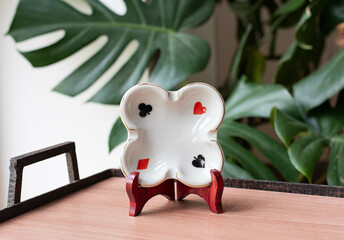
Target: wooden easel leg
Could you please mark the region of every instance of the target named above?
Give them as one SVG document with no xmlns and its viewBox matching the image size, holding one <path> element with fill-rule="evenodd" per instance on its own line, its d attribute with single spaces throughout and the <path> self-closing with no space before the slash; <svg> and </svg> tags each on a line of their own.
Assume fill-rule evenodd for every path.
<svg viewBox="0 0 344 240">
<path fill-rule="evenodd" d="M 211 210 L 215 213 L 223 213 L 222 205 L 222 201 L 221 201 L 224 188 L 224 184 L 223 179 L 220 172 L 217 170 L 213 169 L 212 171 L 211 169 L 212 184 L 210 188 L 210 194 L 209 198 L 207 202 Z"/>
<path fill-rule="evenodd" d="M 174 179 L 167 180 L 156 186 L 148 188 L 140 187 L 138 183 L 139 172 L 132 172 L 128 177 L 126 183 L 126 188 L 130 203 L 129 212 L 129 216 L 137 216 L 142 210 L 147 201 L 151 198 L 159 194 L 163 195 L 170 200 L 175 200 L 174 185 Z"/>
<path fill-rule="evenodd" d="M 190 187 L 184 184 L 179 181 L 177 181 L 177 200 L 181 200 L 190 194 L 194 194 L 198 195 L 204 199 L 207 203 L 211 211 L 218 214 L 223 212 L 221 199 L 223 194 L 224 184 L 223 179 L 220 172 L 216 169 L 212 169 L 211 171 L 211 175 L 212 181 L 211 185 L 201 188 L 196 188 Z"/>
</svg>

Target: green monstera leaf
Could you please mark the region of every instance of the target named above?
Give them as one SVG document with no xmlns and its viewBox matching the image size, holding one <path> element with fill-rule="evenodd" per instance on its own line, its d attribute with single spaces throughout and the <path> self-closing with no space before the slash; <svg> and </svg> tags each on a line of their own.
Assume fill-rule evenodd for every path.
<svg viewBox="0 0 344 240">
<path fill-rule="evenodd" d="M 244 117 L 258 117 L 269 118 L 272 107 L 277 107 L 282 109 L 288 112 L 297 114 L 297 107 L 294 100 L 288 91 L 281 85 L 277 85 L 260 84 L 249 82 L 247 77 L 243 76 L 236 87 L 231 95 L 226 102 L 226 113 L 225 118 L 232 119 L 238 119 Z"/>
<path fill-rule="evenodd" d="M 344 185 L 340 178 L 343 176 L 342 170 L 343 159 L 340 155 L 343 150 L 343 135 L 342 130 L 344 126 L 344 110 L 343 106 L 344 100 L 344 95 L 340 93 L 335 107 L 331 106 L 328 101 L 304 115 L 302 119 L 297 119 L 291 116 L 286 113 L 275 108 L 272 111 L 271 117 L 272 123 L 275 129 L 276 133 L 288 149 L 288 154 L 291 161 L 295 168 L 303 174 L 311 183 L 313 179 L 313 174 L 316 167 L 325 147 L 329 146 L 331 149 L 329 168 L 327 172 L 327 179 L 329 184 L 334 185 Z"/>
<path fill-rule="evenodd" d="M 328 168 L 327 173 L 327 183 L 331 185 L 344 186 L 344 134 L 332 139 L 330 144 L 331 150 L 330 159 Z"/>
<path fill-rule="evenodd" d="M 100 50 L 57 85 L 54 90 L 70 96 L 76 96 L 94 84 L 103 73 L 110 68 L 128 44 L 133 40 L 138 40 L 138 48 L 130 58 L 110 80 L 89 100 L 105 104 L 118 104 L 126 90 L 137 83 L 155 55 L 159 52 L 157 61 L 150 77 L 150 82 L 158 84 L 167 89 L 171 89 L 184 80 L 190 75 L 202 70 L 207 64 L 210 54 L 210 50 L 206 40 L 180 31 L 199 26 L 208 19 L 214 8 L 214 0 L 185 0 L 181 1 L 169 0 L 152 0 L 146 3 L 138 0 L 124 0 L 127 11 L 122 17 L 109 9 L 97 0 L 84 0 L 92 9 L 90 16 L 77 10 L 67 3 L 61 0 L 20 0 L 16 13 L 8 34 L 12 36 L 17 43 L 43 34 L 64 30 L 64 37 L 52 45 L 37 50 L 21 53 L 33 66 L 38 67 L 46 66 L 55 63 L 68 57 L 102 36 L 107 36 L 107 42 Z"/>
<path fill-rule="evenodd" d="M 301 81 L 293 85 L 294 96 L 296 100 L 305 111 L 308 111 L 320 105 L 340 91 L 342 89 L 344 89 L 344 70 L 343 66 L 344 54 L 344 48 L 342 47 L 331 60 L 324 65 L 323 66 L 306 77 Z"/>
<path fill-rule="evenodd" d="M 226 147 L 229 137 L 235 137 L 240 138 L 245 140 L 249 143 L 267 158 L 271 163 L 281 174 L 285 180 L 290 181 L 298 181 L 299 173 L 292 164 L 288 157 L 287 151 L 284 146 L 275 140 L 263 133 L 256 129 L 238 122 L 232 121 L 228 119 L 225 119 L 222 124 L 220 128 L 218 133 L 219 139 L 220 144 L 229 155 L 235 156 L 232 152 L 230 147 Z M 254 169 L 250 168 L 244 168 L 253 176 L 256 174 L 251 170 L 255 171 L 257 168 L 261 172 L 267 171 L 265 165 L 261 166 L 261 160 L 256 159 L 252 154 L 249 153 L 241 155 L 240 158 L 247 158 L 250 163 L 256 165 Z M 248 155 L 251 155 L 248 159 Z M 226 169 L 226 166 L 223 168 Z"/>
</svg>

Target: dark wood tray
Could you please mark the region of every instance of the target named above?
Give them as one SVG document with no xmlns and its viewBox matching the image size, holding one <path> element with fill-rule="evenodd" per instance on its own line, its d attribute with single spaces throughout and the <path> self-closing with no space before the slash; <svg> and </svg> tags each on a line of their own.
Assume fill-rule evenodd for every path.
<svg viewBox="0 0 344 240">
<path fill-rule="evenodd" d="M 8 207 L 0 211 L 0 222 L 2 222 L 65 196 L 72 193 L 112 177 L 124 177 L 120 169 L 110 169 L 80 180 L 75 151 L 75 142 L 67 142 L 16 157 L 10 160 L 10 179 L 8 199 Z M 61 154 L 66 154 L 67 164 L 70 183 L 54 190 L 24 201 L 20 201 L 23 168 L 27 166 L 50 158 Z M 305 184 L 270 181 L 224 178 L 224 183 L 225 187 L 249 189 L 281 192 L 324 196 L 344 198 L 344 187 L 329 186 L 325 185 Z"/>
</svg>

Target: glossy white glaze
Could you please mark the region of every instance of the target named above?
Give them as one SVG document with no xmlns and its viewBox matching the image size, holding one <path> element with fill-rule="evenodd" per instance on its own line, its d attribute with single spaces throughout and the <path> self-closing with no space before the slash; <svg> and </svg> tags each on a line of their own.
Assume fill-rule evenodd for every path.
<svg viewBox="0 0 344 240">
<path fill-rule="evenodd" d="M 210 170 L 215 169 L 222 171 L 224 158 L 221 148 L 217 142 L 217 130 L 223 120 L 224 112 L 224 102 L 218 91 L 209 85 L 201 83 L 194 83 L 186 86 L 175 92 L 171 92 L 152 84 L 140 84 L 129 89 L 125 94 L 121 102 L 121 117 L 128 130 L 128 138 L 121 155 L 121 164 L 123 173 L 127 176 L 134 171 L 140 171 L 139 184 L 146 187 L 156 185 L 167 179 L 177 179 L 190 186 L 200 187 L 211 183 Z M 146 167 L 147 160 L 142 160 L 139 165 L 139 160 L 150 158 Z"/>
</svg>

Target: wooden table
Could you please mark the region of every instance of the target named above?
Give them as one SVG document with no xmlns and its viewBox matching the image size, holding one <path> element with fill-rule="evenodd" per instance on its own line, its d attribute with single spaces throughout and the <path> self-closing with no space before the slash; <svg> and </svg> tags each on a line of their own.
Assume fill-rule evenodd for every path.
<svg viewBox="0 0 344 240">
<path fill-rule="evenodd" d="M 195 195 L 191 195 L 182 201 L 170 201 L 162 196 L 156 196 L 148 202 L 139 216 L 135 217 L 128 217 L 128 199 L 125 189 L 125 178 L 111 177 L 87 188 L 71 194 L 0 224 L 0 239 L 94 239 L 219 239 L 344 239 L 344 199 L 340 198 L 307 195 L 232 188 L 225 188 L 223 196 L 223 203 L 224 213 L 218 215 L 211 212 L 204 200 Z"/>
</svg>

